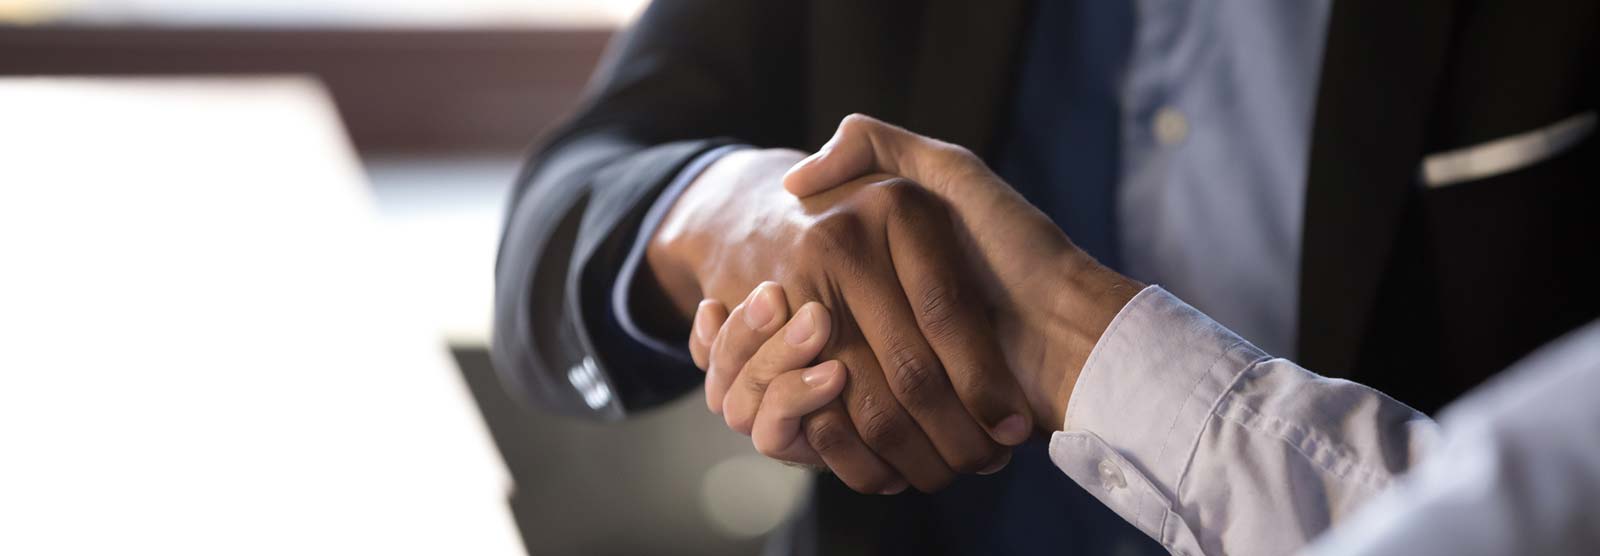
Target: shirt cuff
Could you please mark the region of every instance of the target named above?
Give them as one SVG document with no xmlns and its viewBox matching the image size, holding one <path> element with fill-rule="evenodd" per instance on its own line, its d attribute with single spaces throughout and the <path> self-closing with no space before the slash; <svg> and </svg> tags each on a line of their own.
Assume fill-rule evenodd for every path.
<svg viewBox="0 0 1600 556">
<path fill-rule="evenodd" d="M 1065 473 L 1131 523 L 1164 544 L 1173 542 L 1172 534 L 1185 534 L 1172 518 L 1176 490 L 1213 407 L 1241 373 L 1266 354 L 1160 287 L 1151 285 L 1135 296 L 1115 317 L 1094 348 L 1076 382 L 1065 417 L 1065 430 L 1052 435 L 1050 457 Z"/>
<path fill-rule="evenodd" d="M 621 328 L 630 338 L 654 352 L 676 356 L 688 361 L 685 346 L 645 333 L 631 314 L 630 294 L 645 256 L 646 248 L 669 211 L 683 191 L 711 164 L 730 152 L 750 147 L 743 145 L 726 145 L 709 151 L 693 159 L 658 196 L 644 217 L 633 244 L 624 260 L 611 293 L 613 315 Z"/>
</svg>

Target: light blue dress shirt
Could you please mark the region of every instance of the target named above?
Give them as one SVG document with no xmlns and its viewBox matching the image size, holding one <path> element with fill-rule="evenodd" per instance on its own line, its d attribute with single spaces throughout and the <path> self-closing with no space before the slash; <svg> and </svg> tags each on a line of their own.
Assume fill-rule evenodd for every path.
<svg viewBox="0 0 1600 556">
<path fill-rule="evenodd" d="M 1329 0 L 1264 1 L 1260 0 L 1139 0 L 1135 2 L 1038 2 L 1022 53 L 1016 95 L 994 159 L 995 170 L 1101 262 L 1143 281 L 1161 284 L 1273 352 L 1293 355 L 1297 315 L 1301 228 L 1311 127 Z"/>
<path fill-rule="evenodd" d="M 1159 284 L 1270 353 L 1291 357 L 1295 354 L 1301 238 L 1312 120 L 1330 0 L 1141 0 L 1136 3 L 1136 22 L 1126 74 L 1121 85 L 1121 175 L 1116 192 L 1117 226 L 1122 271 L 1139 280 Z"/>
</svg>

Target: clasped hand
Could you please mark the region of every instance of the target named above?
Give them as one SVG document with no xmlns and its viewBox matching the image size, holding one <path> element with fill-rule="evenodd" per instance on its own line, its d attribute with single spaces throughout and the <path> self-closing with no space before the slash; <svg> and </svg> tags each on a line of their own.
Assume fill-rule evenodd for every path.
<svg viewBox="0 0 1600 556">
<path fill-rule="evenodd" d="M 896 493 L 911 485 L 925 492 L 940 489 L 958 473 L 992 473 L 1008 463 L 1011 449 L 1038 428 L 1058 429 L 1077 372 L 1102 330 L 1139 285 L 1099 266 L 969 152 L 862 116 L 851 116 L 822 150 L 802 161 L 792 150 L 745 151 L 728 155 L 708 169 L 679 199 L 651 245 L 650 260 L 658 279 L 680 307 L 689 290 L 705 295 L 695 309 L 689 350 L 704 371 L 707 407 L 723 415 L 730 428 L 751 436 L 758 451 L 775 459 L 827 467 L 852 488 L 863 493 Z"/>
</svg>

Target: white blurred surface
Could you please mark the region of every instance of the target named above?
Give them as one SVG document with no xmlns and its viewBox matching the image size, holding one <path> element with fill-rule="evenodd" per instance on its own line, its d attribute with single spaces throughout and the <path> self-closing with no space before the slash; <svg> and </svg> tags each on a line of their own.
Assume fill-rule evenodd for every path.
<svg viewBox="0 0 1600 556">
<path fill-rule="evenodd" d="M 505 504 L 506 475 L 437 334 L 418 311 L 416 278 L 400 269 L 379 230 L 361 173 L 324 92 L 307 79 L 181 80 L 0 79 L 0 408 L 0 554 L 514 554 L 522 551 Z"/>
<path fill-rule="evenodd" d="M 505 204 L 524 157 L 520 154 L 457 154 L 426 156 L 377 156 L 363 161 L 373 189 L 384 233 L 406 247 L 399 262 L 422 286 L 414 298 L 419 308 L 452 345 L 487 349 L 492 318 L 494 269 Z"/>
<path fill-rule="evenodd" d="M 804 495 L 807 484 L 811 478 L 797 468 L 788 468 L 760 455 L 752 454 L 726 458 L 709 468 L 702 479 L 702 506 L 714 526 L 725 535 L 736 538 L 751 538 L 766 534 L 775 528 L 794 511 Z"/>
</svg>

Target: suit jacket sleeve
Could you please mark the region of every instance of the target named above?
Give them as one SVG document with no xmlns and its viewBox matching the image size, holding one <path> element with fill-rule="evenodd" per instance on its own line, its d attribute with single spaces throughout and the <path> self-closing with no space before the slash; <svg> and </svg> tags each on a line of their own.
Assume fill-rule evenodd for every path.
<svg viewBox="0 0 1600 556">
<path fill-rule="evenodd" d="M 655 1 L 632 28 L 615 38 L 591 83 L 580 111 L 541 146 L 525 167 L 512 194 L 497 260 L 492 355 L 498 373 L 511 393 L 541 408 L 567 414 L 612 419 L 671 399 L 697 384 L 702 376 L 686 359 L 646 347 L 622 329 L 611 305 L 611 292 L 645 215 L 661 190 L 697 157 L 725 144 L 793 145 L 798 132 L 798 27 L 797 3 L 755 3 L 738 0 Z M 641 270 L 639 280 L 654 280 Z"/>
</svg>

